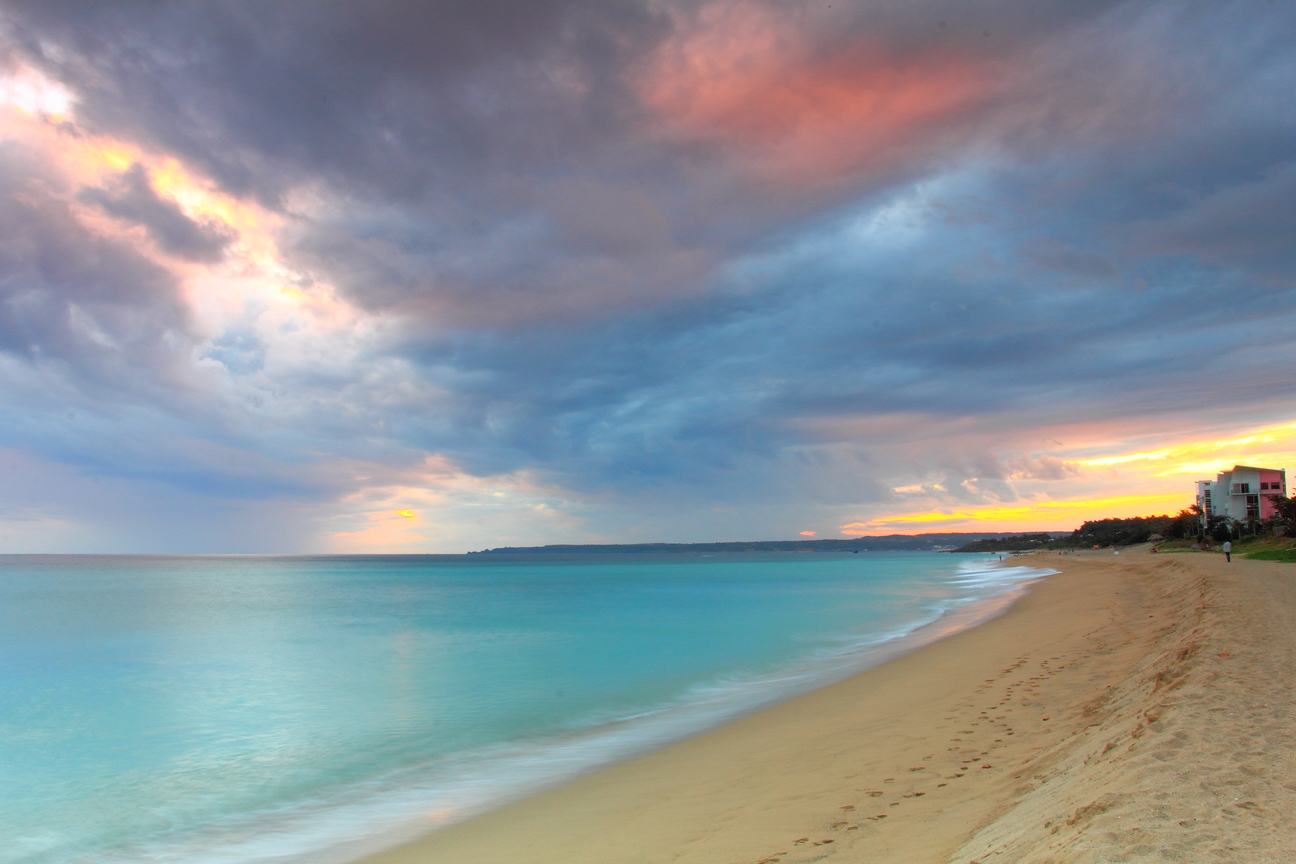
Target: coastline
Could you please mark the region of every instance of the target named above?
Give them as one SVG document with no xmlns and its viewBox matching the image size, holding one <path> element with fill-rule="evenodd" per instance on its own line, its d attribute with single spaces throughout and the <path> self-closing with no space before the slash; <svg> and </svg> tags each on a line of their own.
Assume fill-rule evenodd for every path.
<svg viewBox="0 0 1296 864">
<path fill-rule="evenodd" d="M 805 862 L 822 860 L 931 862 L 1165 860 L 1288 860 L 1296 844 L 1296 783 L 1296 736 L 1290 723 L 1296 703 L 1296 572 L 1288 565 L 1197 556 L 1155 556 L 1132 551 L 1123 555 L 1030 556 L 1020 562 L 1058 568 L 1002 615 L 841 681 L 686 740 L 358 860 L 364 864 L 601 862 Z M 1235 727 L 1222 738 L 1221 719 Z"/>
</svg>

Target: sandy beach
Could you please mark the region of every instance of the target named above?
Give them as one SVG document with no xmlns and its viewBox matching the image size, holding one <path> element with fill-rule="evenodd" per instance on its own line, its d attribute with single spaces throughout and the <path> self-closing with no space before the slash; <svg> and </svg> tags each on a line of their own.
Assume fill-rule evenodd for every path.
<svg viewBox="0 0 1296 864">
<path fill-rule="evenodd" d="M 1296 859 L 1296 566 L 1202 554 L 1156 554 L 1132 549 L 1122 554 L 1040 555 L 1037 563 L 1060 569 L 1002 616 L 842 682 L 633 761 L 621 764 L 362 860 L 366 864 L 469 862 L 476 864 L 772 864 L 776 862 L 1052 862 L 1189 861 L 1288 862 Z"/>
</svg>

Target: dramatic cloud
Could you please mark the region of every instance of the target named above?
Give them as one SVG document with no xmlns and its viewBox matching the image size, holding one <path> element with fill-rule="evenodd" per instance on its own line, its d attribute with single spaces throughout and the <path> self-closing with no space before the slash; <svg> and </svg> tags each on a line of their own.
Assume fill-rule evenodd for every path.
<svg viewBox="0 0 1296 864">
<path fill-rule="evenodd" d="M 12 143 L 0 151 L 0 348 L 8 354 L 34 363 L 59 364 L 67 377 L 111 389 L 132 389 L 131 378 L 155 378 L 173 364 L 175 349 L 185 338 L 186 316 L 174 276 L 124 242 L 95 233 L 79 221 L 66 199 L 48 190 L 59 181 L 35 155 Z"/>
<path fill-rule="evenodd" d="M 32 542 L 6 528 L 6 548 L 55 548 L 79 536 L 113 548 L 456 550 L 508 542 L 830 536 L 952 525 L 1066 527 L 1098 508 L 1165 509 L 1192 489 L 1173 464 L 1206 470 L 1238 457 L 1202 443 L 1246 439 L 1289 422 L 1296 389 L 1296 288 L 1291 279 L 1296 183 L 1296 15 L 1282 4 L 844 2 L 812 8 L 769 2 L 252 2 L 96 3 L 2 1 L 0 21 L 0 440 L 46 496 L 0 495 L 0 524 L 46 525 Z M 1296 451 L 1283 431 L 1253 455 L 1280 462 Z M 95 481 L 111 485 L 122 508 L 73 490 Z M 156 521 L 166 508 L 185 510 L 172 531 Z"/>
<path fill-rule="evenodd" d="M 225 225 L 211 220 L 201 224 L 186 216 L 177 203 L 159 197 L 153 188 L 143 166 L 137 163 L 112 182 L 110 188 L 86 187 L 78 196 L 81 200 L 96 204 L 112 215 L 143 226 L 157 245 L 165 251 L 191 261 L 212 263 L 220 260 L 224 249 L 236 235 Z"/>
</svg>

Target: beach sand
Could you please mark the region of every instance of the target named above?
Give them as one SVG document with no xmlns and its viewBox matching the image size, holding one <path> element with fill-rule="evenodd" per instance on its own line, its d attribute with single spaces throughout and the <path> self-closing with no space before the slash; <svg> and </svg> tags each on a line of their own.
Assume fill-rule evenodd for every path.
<svg viewBox="0 0 1296 864">
<path fill-rule="evenodd" d="M 844 681 L 633 761 L 623 763 L 368 858 L 364 864 L 660 864 L 770 864 L 776 862 L 1049 862 L 1053 864 L 1137 861 L 1296 862 L 1296 566 L 1202 554 L 1156 554 L 1131 549 L 1120 555 L 1039 555 L 1037 563 L 1064 571 L 1037 584 L 1005 615 Z"/>
</svg>

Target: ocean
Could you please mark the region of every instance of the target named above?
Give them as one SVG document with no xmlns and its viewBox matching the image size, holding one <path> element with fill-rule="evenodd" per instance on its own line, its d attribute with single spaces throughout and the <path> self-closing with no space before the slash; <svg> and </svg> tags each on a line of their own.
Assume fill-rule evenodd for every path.
<svg viewBox="0 0 1296 864">
<path fill-rule="evenodd" d="M 743 553 L 569 556 L 0 556 L 0 864 L 176 864 L 341 863 L 829 683 L 997 614 L 1045 571 L 981 556 L 924 553 Z"/>
</svg>

